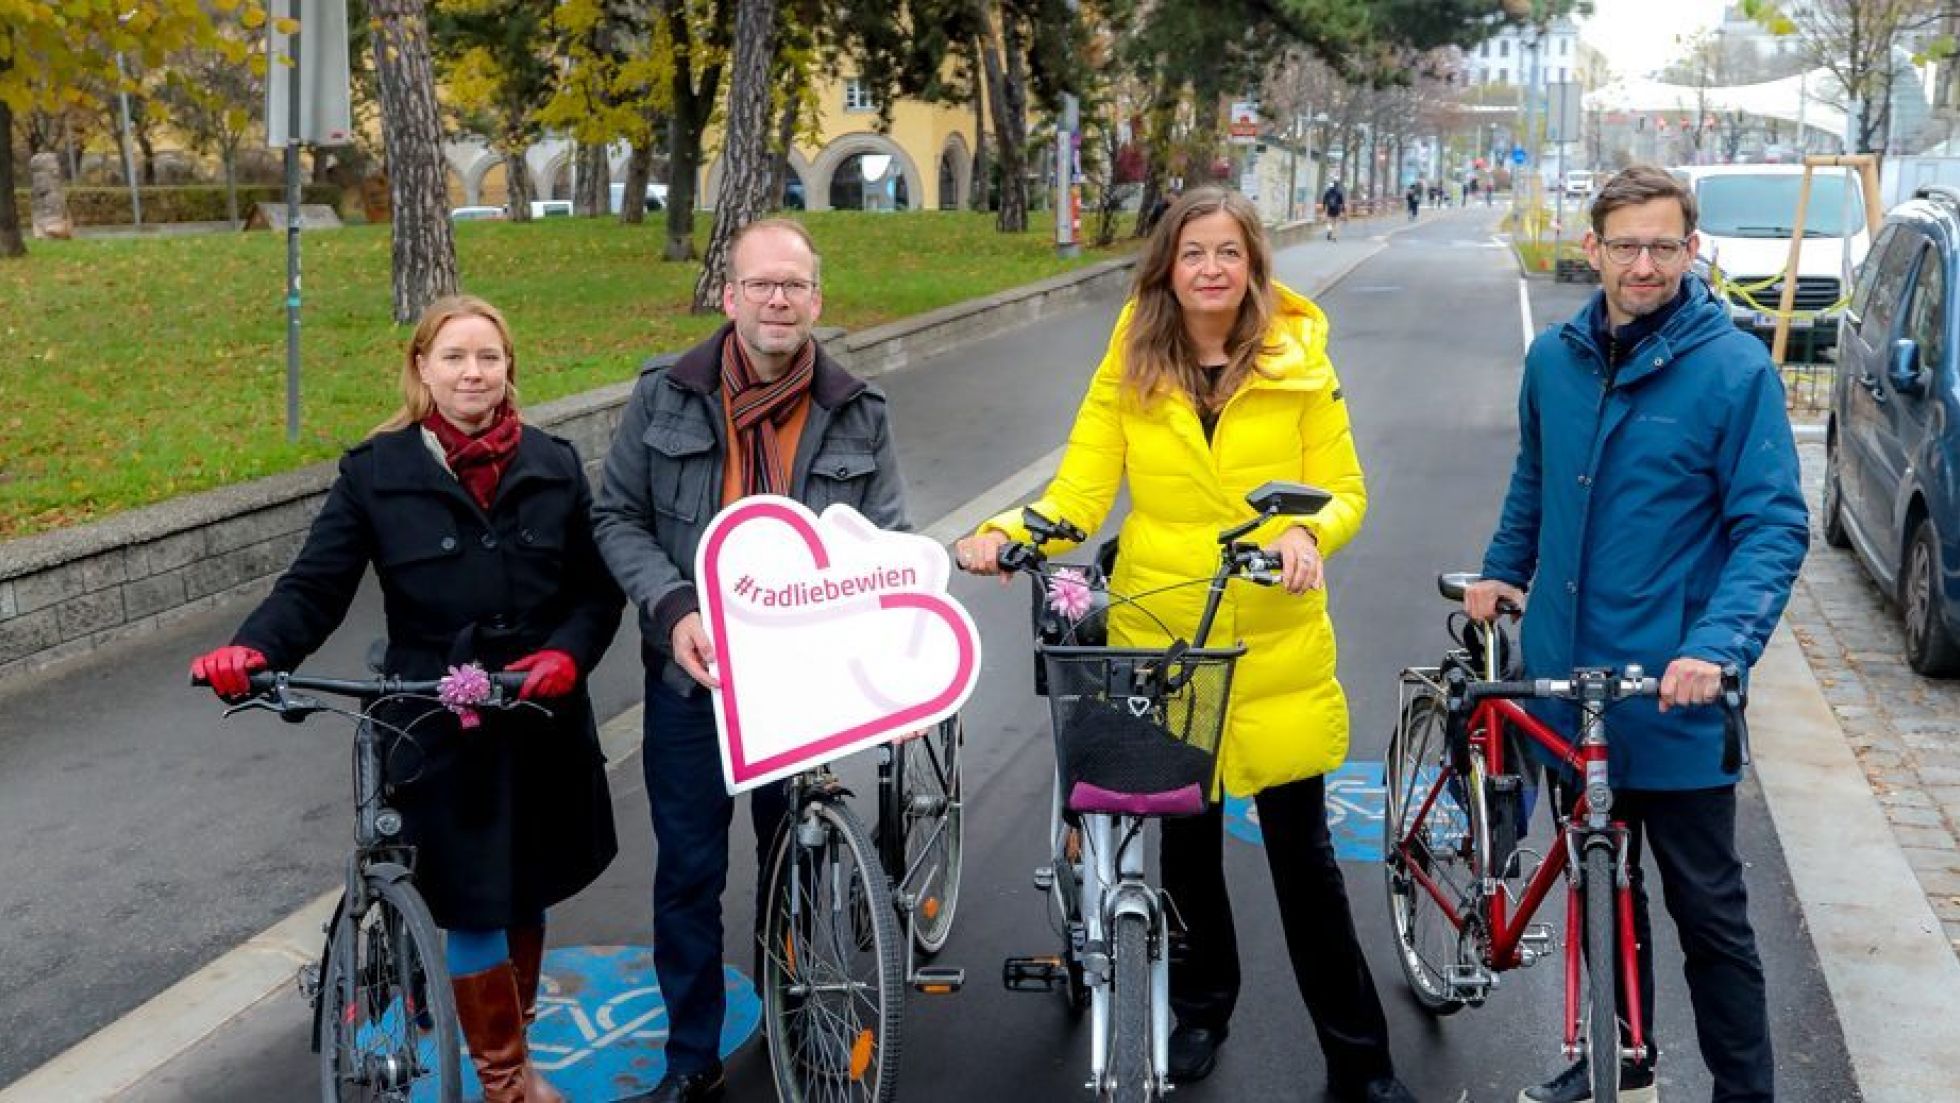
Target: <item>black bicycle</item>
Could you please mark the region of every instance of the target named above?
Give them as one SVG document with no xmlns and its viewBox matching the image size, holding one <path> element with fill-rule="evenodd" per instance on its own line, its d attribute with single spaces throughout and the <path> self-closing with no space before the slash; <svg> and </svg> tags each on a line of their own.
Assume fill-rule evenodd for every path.
<svg viewBox="0 0 1960 1103">
<path fill-rule="evenodd" d="M 403 816 L 387 804 L 397 783 L 387 776 L 390 742 L 414 744 L 413 723 L 404 728 L 378 718 L 375 710 L 386 703 L 414 700 L 430 703 L 429 717 L 450 709 L 540 707 L 516 698 L 526 674 L 465 671 L 441 680 L 411 681 L 390 677 L 352 680 L 298 676 L 284 671 L 251 674 L 252 696 L 226 709 L 225 716 L 252 710 L 271 711 L 292 724 L 326 712 L 354 722 L 355 846 L 347 858 L 344 891 L 328 924 L 322 960 L 301 970 L 299 987 L 314 1009 L 313 1045 L 318 1056 L 322 1100 L 405 1103 L 416 1093 L 433 1090 L 439 1103 L 460 1103 L 462 1096 L 459 1029 L 439 932 L 414 883 L 414 848 L 401 840 Z M 328 703 L 312 693 L 337 695 L 361 702 L 356 708 Z"/>
</svg>

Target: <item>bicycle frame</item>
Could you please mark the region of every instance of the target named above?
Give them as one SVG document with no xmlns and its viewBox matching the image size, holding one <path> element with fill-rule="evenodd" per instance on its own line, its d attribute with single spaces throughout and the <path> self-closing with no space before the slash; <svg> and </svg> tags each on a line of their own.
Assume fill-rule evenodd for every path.
<svg viewBox="0 0 1960 1103">
<path fill-rule="evenodd" d="M 1580 740 L 1571 743 L 1509 699 L 1487 699 L 1476 704 L 1466 720 L 1467 761 L 1473 763 L 1470 774 L 1505 774 L 1506 733 L 1515 731 L 1531 739 L 1584 781 L 1569 813 L 1557 820 L 1557 841 L 1531 876 L 1513 910 L 1501 870 L 1473 869 L 1477 898 L 1456 901 L 1414 861 L 1405 864 L 1410 876 L 1435 902 L 1455 930 L 1474 929 L 1484 967 L 1499 973 L 1529 964 L 1521 951 L 1530 923 L 1560 877 L 1579 864 L 1579 854 L 1594 847 L 1610 847 L 1613 857 L 1617 952 L 1629 1028 L 1630 1058 L 1644 1058 L 1646 1049 L 1633 926 L 1633 904 L 1625 823 L 1610 819 L 1611 791 L 1606 782 L 1608 747 L 1602 698 L 1581 700 Z M 1564 1047 L 1567 1057 L 1579 1056 L 1580 1006 L 1582 889 L 1576 880 L 1567 881 Z M 1465 786 L 1482 782 L 1459 772 L 1454 763 L 1442 765 L 1396 848 L 1406 854 L 1413 848 L 1441 794 L 1454 779 Z M 1489 856 L 1490 840 L 1476 840 L 1476 854 Z M 1422 671 L 1404 672 L 1442 692 Z"/>
</svg>

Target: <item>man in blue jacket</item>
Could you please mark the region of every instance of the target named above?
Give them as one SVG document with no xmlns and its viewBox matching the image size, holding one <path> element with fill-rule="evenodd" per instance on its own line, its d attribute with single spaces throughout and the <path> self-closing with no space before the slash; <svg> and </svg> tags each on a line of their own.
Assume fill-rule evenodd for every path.
<svg viewBox="0 0 1960 1103">
<path fill-rule="evenodd" d="M 1778 621 L 1808 545 L 1808 521 L 1780 377 L 1759 341 L 1737 330 L 1702 280 L 1687 275 L 1697 247 L 1694 195 L 1659 167 L 1633 166 L 1611 178 L 1594 203 L 1585 249 L 1603 287 L 1574 319 L 1540 334 L 1527 354 L 1519 402 L 1520 446 L 1498 530 L 1465 603 L 1470 616 L 1488 621 L 1506 599 L 1526 609 L 1520 635 L 1529 677 L 1561 677 L 1578 667 L 1641 666 L 1662 672 L 1659 696 L 1616 705 L 1610 716 L 1612 815 L 1628 827 L 1642 1004 L 1652 1039 L 1654 989 L 1649 918 L 1639 865 L 1642 846 L 1652 851 L 1682 946 L 1699 1042 L 1718 1101 L 1771 1100 L 1773 1089 L 1765 990 L 1734 833 L 1738 773 L 1723 769 L 1723 719 L 1715 702 L 1725 664 L 1745 670 L 1759 657 Z M 1592 1097 L 1585 1060 L 1519 1096 L 1526 1103 L 1572 1103 Z M 1622 1100 L 1653 1099 L 1652 1056 L 1621 1063 Z"/>
</svg>

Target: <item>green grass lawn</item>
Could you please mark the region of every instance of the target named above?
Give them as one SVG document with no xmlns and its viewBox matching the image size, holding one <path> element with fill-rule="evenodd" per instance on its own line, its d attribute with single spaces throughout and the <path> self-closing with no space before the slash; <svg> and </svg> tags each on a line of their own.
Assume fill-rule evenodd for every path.
<svg viewBox="0 0 1960 1103">
<path fill-rule="evenodd" d="M 275 473 L 337 454 L 395 409 L 400 359 L 411 328 L 390 323 L 389 239 L 384 227 L 353 227 L 305 236 L 301 441 L 284 441 L 284 237 L 268 233 L 34 243 L 26 261 L 0 261 L 0 539 L 82 522 L 177 495 Z M 556 219 L 526 225 L 475 221 L 456 226 L 464 286 L 503 308 L 514 329 L 524 401 L 534 404 L 631 378 L 644 356 L 693 344 L 722 320 L 687 310 L 699 266 L 659 261 L 664 232 L 658 223 L 626 228 L 611 220 Z M 1054 257 L 1048 224 L 1016 237 L 995 233 L 991 215 L 953 211 L 886 215 L 820 211 L 805 218 L 824 254 L 824 323 L 859 329 L 1021 284 L 1115 255 L 1105 251 L 1067 262 Z M 710 220 L 697 220 L 697 242 L 705 242 Z"/>
</svg>

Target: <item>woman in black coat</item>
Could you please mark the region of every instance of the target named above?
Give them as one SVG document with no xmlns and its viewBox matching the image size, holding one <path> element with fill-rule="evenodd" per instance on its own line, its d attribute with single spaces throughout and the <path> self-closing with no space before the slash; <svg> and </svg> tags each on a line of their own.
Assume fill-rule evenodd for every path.
<svg viewBox="0 0 1960 1103">
<path fill-rule="evenodd" d="M 579 456 L 569 443 L 520 422 L 516 409 L 515 358 L 507 324 L 488 302 L 461 296 L 439 300 L 426 310 L 408 349 L 402 374 L 403 408 L 349 453 L 297 559 L 228 645 L 195 660 L 192 673 L 229 699 L 246 695 L 250 670 L 294 668 L 339 626 L 370 564 L 382 587 L 388 642 L 385 671 L 409 679 L 439 678 L 449 665 L 475 661 L 487 668 L 529 672 L 519 695 L 549 708 L 482 713 L 479 726 L 465 730 L 440 704 L 392 702 L 380 718 L 415 735 L 389 749 L 388 775 L 407 841 L 417 848 L 417 884 L 443 929 L 461 1024 L 490 1102 L 561 1099 L 529 1063 L 523 1030 L 534 1006 L 544 939 L 544 911 L 594 881 L 616 852 L 604 763 L 583 675 L 599 661 L 617 629 L 623 602 L 591 539 L 589 493 Z"/>
</svg>

